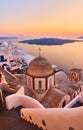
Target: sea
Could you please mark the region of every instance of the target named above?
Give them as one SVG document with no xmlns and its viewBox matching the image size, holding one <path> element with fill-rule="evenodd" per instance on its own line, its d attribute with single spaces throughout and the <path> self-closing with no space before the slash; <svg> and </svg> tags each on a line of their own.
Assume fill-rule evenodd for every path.
<svg viewBox="0 0 83 130">
<path fill-rule="evenodd" d="M 82 80 L 83 78 L 83 42 L 79 42 L 69 43 L 61 45 L 36 45 L 33 44 L 33 45 L 25 43 L 20 43 L 16 41 L 16 43 L 14 40 L 14 42 L 20 49 L 24 49 L 22 50 L 28 53 L 24 53 L 26 54 L 24 55 L 29 54 L 36 57 L 39 56 L 39 48 L 41 48 L 41 56 L 47 58 L 50 63 L 53 64 L 57 65 L 58 67 L 62 69 L 68 73 L 70 73 L 70 71 L 73 67 L 74 68 L 82 69 Z"/>
</svg>

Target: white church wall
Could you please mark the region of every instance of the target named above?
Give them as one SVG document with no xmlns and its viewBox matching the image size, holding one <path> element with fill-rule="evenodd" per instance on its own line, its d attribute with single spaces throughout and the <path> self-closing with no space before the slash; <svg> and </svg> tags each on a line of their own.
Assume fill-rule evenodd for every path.
<svg viewBox="0 0 83 130">
<path fill-rule="evenodd" d="M 48 85 L 47 87 L 48 89 L 52 86 L 54 86 L 54 75 L 53 75 L 49 77 L 48 78 Z"/>
<path fill-rule="evenodd" d="M 33 81 L 32 77 L 27 75 L 27 86 L 33 89 Z"/>
</svg>

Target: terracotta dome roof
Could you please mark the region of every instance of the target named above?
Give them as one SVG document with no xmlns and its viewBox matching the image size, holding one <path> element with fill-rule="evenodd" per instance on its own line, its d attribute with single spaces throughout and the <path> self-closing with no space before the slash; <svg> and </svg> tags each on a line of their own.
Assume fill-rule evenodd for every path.
<svg viewBox="0 0 83 130">
<path fill-rule="evenodd" d="M 45 106 L 43 107 L 50 108 L 50 107 L 53 108 L 55 107 L 55 108 L 59 107 L 59 105 L 63 99 L 67 96 L 67 94 L 60 90 L 55 88 L 50 88 L 52 89 L 49 89 L 44 98 L 44 100 L 42 104 Z"/>
<path fill-rule="evenodd" d="M 30 65 L 29 63 L 28 71 L 28 75 L 35 77 L 43 77 L 48 76 L 54 73 L 54 70 L 51 65 L 48 61 L 48 60 L 42 57 L 38 57 L 31 61 Z"/>
</svg>

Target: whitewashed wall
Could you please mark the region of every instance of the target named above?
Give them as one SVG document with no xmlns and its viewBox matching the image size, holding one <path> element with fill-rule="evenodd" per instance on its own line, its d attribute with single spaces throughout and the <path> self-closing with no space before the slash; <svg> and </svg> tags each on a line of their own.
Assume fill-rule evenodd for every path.
<svg viewBox="0 0 83 130">
<path fill-rule="evenodd" d="M 32 109 L 21 109 L 21 118 L 25 119 L 26 120 L 32 122 L 30 123 L 34 122 L 33 123 L 38 125 L 38 126 L 43 128 L 43 130 L 69 130 L 69 128 L 72 128 L 72 130 L 74 129 L 75 130 L 83 130 L 83 107 L 78 107 L 80 108 L 72 108 L 74 109 L 68 108 L 63 109 L 61 108 L 55 108 L 51 109 L 53 108 L 41 109 L 42 108 L 34 109 L 36 108 Z M 44 122 L 45 125 L 44 126 L 42 122 Z"/>
<path fill-rule="evenodd" d="M 5 98 L 6 102 L 6 108 L 9 110 L 13 108 L 14 107 L 15 108 L 21 105 L 25 108 L 44 108 L 38 101 L 28 96 L 16 94 L 11 94 L 13 95 L 8 96 Z"/>
</svg>

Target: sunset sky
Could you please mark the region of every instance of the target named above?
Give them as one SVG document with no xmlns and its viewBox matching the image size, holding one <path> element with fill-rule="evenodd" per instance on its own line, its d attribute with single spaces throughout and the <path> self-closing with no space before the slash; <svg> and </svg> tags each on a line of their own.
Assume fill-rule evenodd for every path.
<svg viewBox="0 0 83 130">
<path fill-rule="evenodd" d="M 27 36 L 28 38 L 31 37 L 46 37 L 67 36 L 76 36 L 83 35 L 83 0 L 0 0 L 0 36 L 4 36 L 2 35 L 9 36 L 7 35 L 16 36 Z"/>
</svg>

